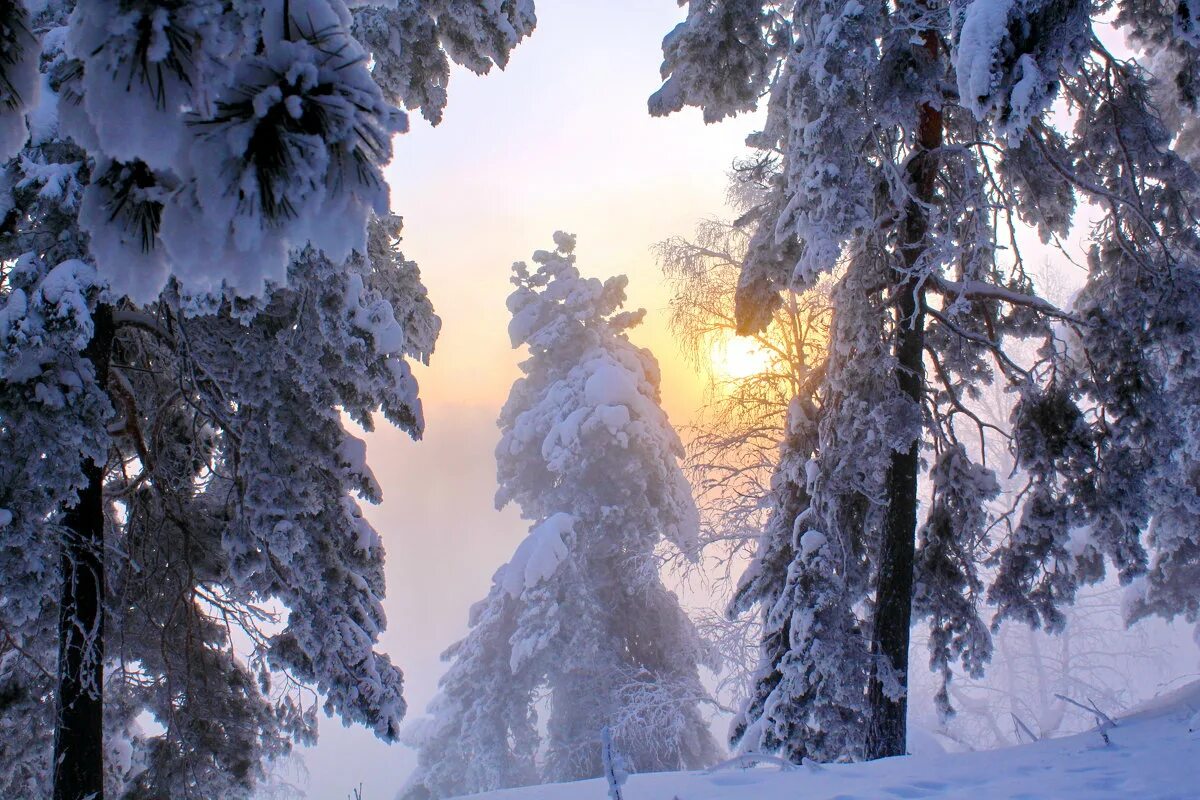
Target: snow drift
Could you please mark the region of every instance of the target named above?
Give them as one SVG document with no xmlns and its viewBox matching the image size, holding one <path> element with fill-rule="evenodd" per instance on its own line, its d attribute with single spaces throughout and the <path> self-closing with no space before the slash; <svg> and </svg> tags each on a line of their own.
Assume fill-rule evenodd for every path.
<svg viewBox="0 0 1200 800">
<path fill-rule="evenodd" d="M 725 767 L 703 772 L 632 775 L 622 788 L 623 800 L 891 800 L 914 798 L 969 798 L 973 800 L 1194 800 L 1200 796 L 1200 684 L 1199 680 L 1157 698 L 1115 721 L 1116 727 L 1105 730 L 1107 744 L 1099 728 L 1077 735 L 992 751 L 898 757 L 866 763 L 792 767 L 784 771 L 772 764 L 751 768 Z M 475 796 L 489 800 L 604 800 L 609 789 L 602 778 L 568 784 L 545 785 L 492 792 Z"/>
</svg>

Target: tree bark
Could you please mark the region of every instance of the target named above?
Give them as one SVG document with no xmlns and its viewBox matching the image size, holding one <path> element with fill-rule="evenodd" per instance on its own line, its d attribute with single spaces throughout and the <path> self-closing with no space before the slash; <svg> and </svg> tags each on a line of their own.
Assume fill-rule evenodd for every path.
<svg viewBox="0 0 1200 800">
<path fill-rule="evenodd" d="M 916 437 L 907 450 L 892 454 L 887 483 L 887 509 L 880 548 L 871 647 L 874 662 L 868 684 L 868 721 L 864 755 L 868 760 L 906 754 L 907 681 L 915 546 L 920 437 Z M 895 353 L 898 387 L 919 409 L 924 388 L 924 296 L 918 271 L 928 232 L 927 206 L 934 201 L 937 166 L 936 151 L 943 143 L 943 119 L 941 111 L 926 103 L 920 107 L 916 149 L 909 160 L 908 175 L 913 198 L 906 206 L 901 239 L 902 268 L 894 271 L 897 279 Z M 939 45 L 935 32 L 924 31 L 921 48 L 929 59 L 937 59 Z M 880 662 L 885 662 L 900 684 L 898 697 L 886 692 Z"/>
<path fill-rule="evenodd" d="M 103 607 L 105 587 L 103 550 L 104 526 L 103 484 L 105 464 L 88 459 L 83 468 L 88 484 L 79 494 L 78 503 L 64 514 L 65 538 L 62 549 L 62 588 L 60 610 L 58 677 L 58 702 L 54 743 L 54 800 L 103 800 L 103 686 L 104 622 Z M 94 332 L 83 354 L 94 364 L 97 384 L 104 387 L 107 383 L 114 328 L 111 305 L 99 304 L 93 318 Z"/>
</svg>

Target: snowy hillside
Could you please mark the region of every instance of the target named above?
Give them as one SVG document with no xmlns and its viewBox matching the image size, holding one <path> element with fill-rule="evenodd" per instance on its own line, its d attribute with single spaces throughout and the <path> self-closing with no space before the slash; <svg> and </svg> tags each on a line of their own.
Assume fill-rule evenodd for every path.
<svg viewBox="0 0 1200 800">
<path fill-rule="evenodd" d="M 622 788 L 624 800 L 891 800 L 911 798 L 948 798 L 972 800 L 1194 800 L 1200 797 L 1200 684 L 1195 682 L 1118 719 L 1106 745 L 1098 731 L 1001 750 L 887 759 L 870 763 L 806 767 L 781 772 L 775 766 L 750 769 L 723 769 L 712 772 L 634 775 Z M 599 779 L 569 784 L 547 785 L 477 795 L 488 800 L 606 800 L 607 786 Z"/>
</svg>

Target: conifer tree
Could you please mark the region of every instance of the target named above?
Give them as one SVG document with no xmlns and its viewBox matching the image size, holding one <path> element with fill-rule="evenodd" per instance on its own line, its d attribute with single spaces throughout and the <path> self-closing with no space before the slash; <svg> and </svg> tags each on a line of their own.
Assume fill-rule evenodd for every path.
<svg viewBox="0 0 1200 800">
<path fill-rule="evenodd" d="M 265 760 L 314 735 L 314 690 L 324 694 L 326 710 L 394 739 L 403 708 L 400 671 L 372 648 L 382 628 L 382 546 L 353 499 L 380 500 L 359 442 L 344 430 L 342 412 L 368 427 L 375 411 L 415 436 L 423 424 L 407 358 L 428 358 L 438 327 L 415 268 L 394 250 L 400 221 L 390 216 L 382 170 L 407 119 L 398 105 L 440 115 L 450 59 L 481 72 L 500 62 L 535 23 L 531 1 L 490 8 L 436 2 L 375 5 L 318 0 L 249 3 L 59 0 L 0 7 L 0 139 L 7 195 L 0 241 L 0 445 L 23 456 L 0 465 L 1 727 L 18 734 L 0 772 L 4 793 L 74 800 L 110 796 L 239 796 L 251 791 Z M 141 711 L 151 712 L 166 730 L 146 736 L 134 724 Z M 46 720 L 57 706 L 58 720 L 40 727 L 15 723 L 23 711 Z M 252 642 L 250 653 L 236 653 L 229 628 L 240 628 Z M 275 620 L 266 608 L 276 603 L 288 616 Z"/>
<path fill-rule="evenodd" d="M 755 215 L 756 229 L 742 270 L 737 307 L 739 326 L 748 333 L 768 324 L 782 292 L 803 290 L 826 274 L 836 279 L 830 350 L 816 412 L 816 441 L 804 477 L 808 500 L 793 526 L 774 526 L 789 542 L 799 586 L 835 585 L 846 624 L 823 624 L 775 651 L 763 668 L 807 687 L 813 671 L 845 681 L 811 705 L 803 691 L 778 695 L 768 679 L 739 730 L 759 738 L 741 745 L 815 757 L 877 757 L 904 753 L 909 630 L 918 615 L 931 618 L 934 669 L 959 659 L 970 672 L 981 669 L 992 647 L 979 608 L 985 592 L 999 615 L 1056 629 L 1079 584 L 1100 580 L 1108 565 L 1141 588 L 1132 613 L 1198 616 L 1193 578 L 1197 561 L 1196 445 L 1190 412 L 1196 359 L 1197 175 L 1172 149 L 1181 115 L 1158 113 L 1163 102 L 1196 110 L 1197 24 L 1190 14 L 1131 0 L 1116 3 L 1116 22 L 1138 48 L 1158 51 L 1159 74 L 1112 54 L 1093 25 L 1100 5 L 1086 2 L 768 2 L 695 0 L 685 21 L 664 39 L 663 87 L 649 102 L 653 114 L 699 105 L 709 121 L 740 113 L 768 97 L 765 127 L 749 143 L 781 160 L 781 175 Z M 1094 204 L 1103 216 L 1092 232 L 1086 285 L 1068 310 L 1042 300 L 1021 256 L 1028 229 L 1055 245 L 1075 229 L 1081 203 Z M 984 456 L 988 437 L 1002 437 L 1015 452 L 1026 482 L 1007 515 L 985 518 L 998 487 Z M 1011 433 L 988 422 L 972 407 L 983 385 L 1003 383 L 1018 396 Z M 819 743 L 813 717 L 847 722 L 832 753 Z M 1037 342 L 1037 357 L 1022 360 L 1009 345 L 1022 337 Z M 845 653 L 851 667 L 831 671 L 814 653 Z M 927 481 L 933 497 L 923 521 L 918 512 L 918 484 Z M 810 535 L 823 546 L 806 550 L 798 540 Z M 786 551 L 787 542 L 768 546 L 762 557 Z M 856 739 L 853 724 L 862 715 L 865 735 Z"/>
<path fill-rule="evenodd" d="M 516 502 L 532 527 L 511 560 L 496 573 L 489 596 L 473 609 L 467 637 L 446 653 L 452 662 L 418 737 L 420 763 L 404 795 L 411 798 L 443 797 L 498 788 L 524 781 L 568 781 L 602 775 L 601 732 L 608 727 L 617 748 L 636 772 L 703 767 L 717 752 L 700 709 L 709 699 L 698 678 L 698 665 L 709 660 L 677 598 L 662 583 L 656 551 L 664 541 L 687 552 L 693 547 L 698 521 L 690 490 L 678 464 L 683 447 L 659 404 L 659 367 L 651 353 L 630 343 L 626 332 L 641 321 L 645 311 L 623 311 L 627 278 L 586 279 L 575 265 L 575 237 L 557 233 L 555 251 L 534 253 L 535 271 L 516 263 L 509 332 L 514 347 L 527 347 L 529 355 L 500 415 L 502 438 L 496 450 L 499 486 L 497 506 Z M 544 761 L 536 764 L 535 698 L 544 691 L 549 707 Z"/>
</svg>

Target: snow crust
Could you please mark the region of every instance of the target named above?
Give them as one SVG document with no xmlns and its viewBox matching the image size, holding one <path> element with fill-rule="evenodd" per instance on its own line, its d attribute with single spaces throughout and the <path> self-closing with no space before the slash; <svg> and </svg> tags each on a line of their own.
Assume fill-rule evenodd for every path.
<svg viewBox="0 0 1200 800">
<path fill-rule="evenodd" d="M 820 549 L 827 542 L 827 537 L 822 533 L 814 529 L 810 529 L 801 536 L 800 541 L 801 551 L 803 555 L 808 555 Z"/>
<path fill-rule="evenodd" d="M 618 404 L 628 406 L 636 403 L 639 395 L 636 379 L 630 371 L 613 364 L 603 364 L 585 382 L 585 396 L 587 403 L 594 406 L 613 405 Z"/>
<path fill-rule="evenodd" d="M 959 94 L 965 104 L 982 119 L 990 110 L 987 104 L 1002 81 L 1000 48 L 1007 36 L 1007 20 L 1013 5 L 1012 0 L 981 0 L 968 6 L 958 40 L 956 52 L 956 69 Z"/>
<path fill-rule="evenodd" d="M 511 597 L 516 598 L 524 591 L 532 588 L 553 576 L 568 552 L 563 536 L 573 531 L 575 519 L 572 515 L 560 512 L 553 515 L 532 529 L 516 550 L 512 559 L 498 572 L 497 581 Z"/>
</svg>

